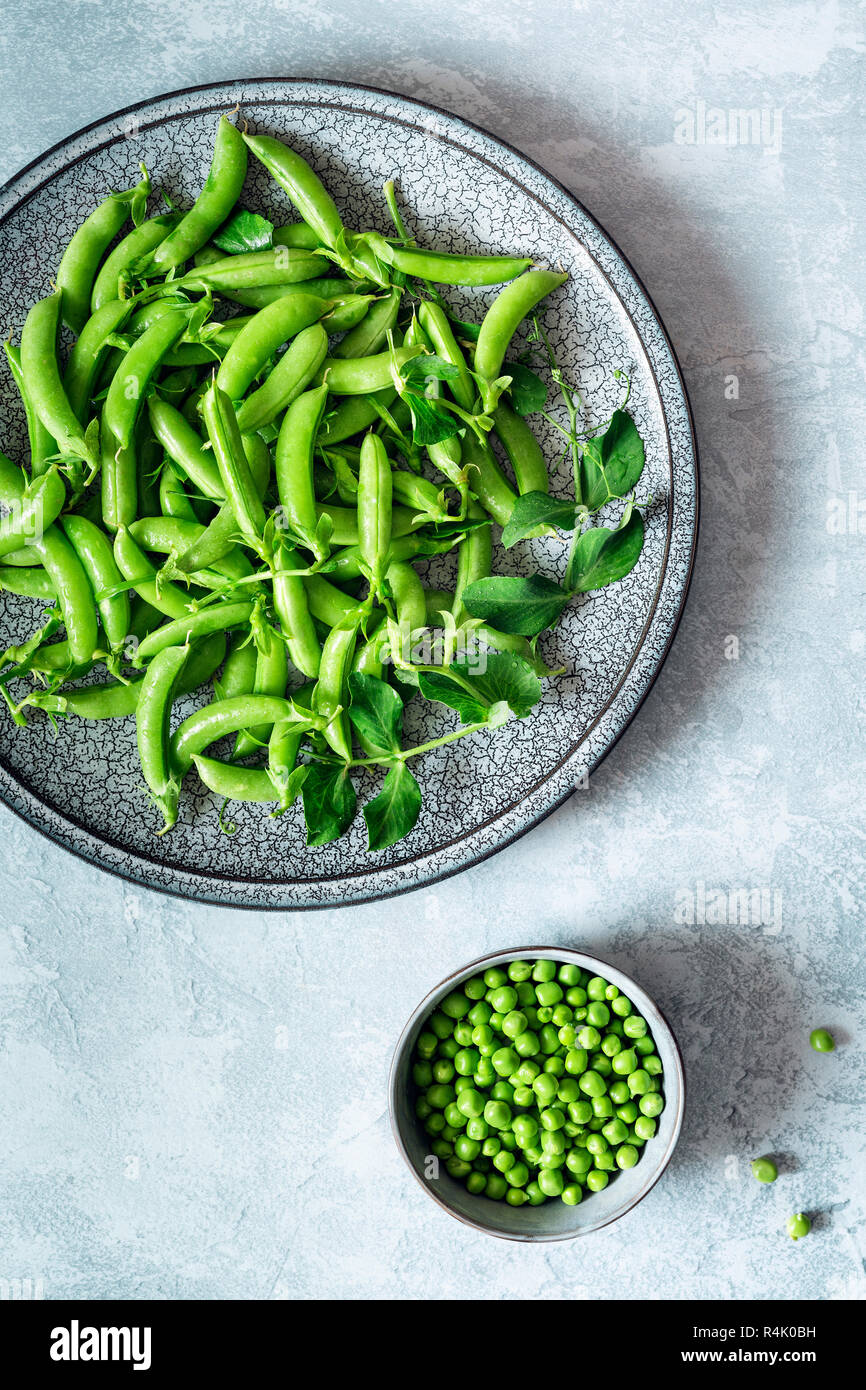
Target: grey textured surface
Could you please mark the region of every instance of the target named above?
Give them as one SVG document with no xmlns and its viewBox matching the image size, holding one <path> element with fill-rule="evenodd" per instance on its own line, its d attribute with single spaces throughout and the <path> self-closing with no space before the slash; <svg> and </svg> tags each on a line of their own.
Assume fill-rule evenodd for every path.
<svg viewBox="0 0 866 1390">
<path fill-rule="evenodd" d="M 261 3 L 7 6 L 1 148 L 6 175 L 85 122 L 163 89 L 240 74 L 317 75 L 378 83 L 452 108 L 512 141 L 576 191 L 630 257 L 652 293 L 683 361 L 703 452 L 703 533 L 692 597 L 673 653 L 637 721 L 585 791 L 506 853 L 431 890 L 383 904 L 295 918 L 200 908 L 124 886 L 53 847 L 4 810 L 2 824 L 1 1280 L 40 1279 L 46 1297 L 570 1296 L 864 1296 L 863 1132 L 862 753 L 863 570 L 862 353 L 862 9 L 852 3 L 574 4 L 567 10 L 513 3 L 419 5 Z M 466 1230 L 440 1213 L 405 1173 L 389 1136 L 383 1098 L 390 1048 L 416 1002 L 445 972 L 477 954 L 531 938 L 595 949 L 638 977 L 669 1016 L 685 1052 L 691 1100 L 682 1140 L 666 1177 L 629 1218 L 572 1246 L 518 1251 Z M 747 1175 L 755 1152 L 783 1154 L 782 1177 L 768 1190 Z M 800 1208 L 816 1214 L 814 1234 L 796 1246 L 783 1234 L 784 1217 Z M 831 1057 L 811 1053 L 806 1036 L 822 1022 L 844 1043 Z M 734 890 L 767 894 L 737 915 Z M 736 115 L 757 109 L 753 144 Z"/>
</svg>

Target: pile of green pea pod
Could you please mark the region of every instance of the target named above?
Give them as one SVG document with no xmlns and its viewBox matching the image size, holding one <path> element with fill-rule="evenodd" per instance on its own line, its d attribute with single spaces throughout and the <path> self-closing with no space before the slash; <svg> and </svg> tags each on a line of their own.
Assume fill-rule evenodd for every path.
<svg viewBox="0 0 866 1390">
<path fill-rule="evenodd" d="M 566 278 L 520 257 L 462 256 L 418 249 L 406 232 L 387 184 L 397 237 L 347 230 L 330 195 L 306 161 L 275 137 L 248 134 L 222 117 L 208 179 L 190 211 L 145 216 L 150 181 L 107 197 L 75 232 L 59 264 L 53 293 L 35 303 L 7 357 L 26 410 L 30 450 L 28 470 L 0 454 L 0 588 L 41 602 L 45 610 L 31 638 L 0 656 L 0 687 L 14 719 L 24 725 L 32 710 L 89 720 L 134 715 L 143 777 L 168 829 L 177 819 L 181 782 L 194 766 L 206 786 L 224 798 L 275 804 L 277 815 L 302 796 L 310 844 L 322 844 L 344 832 L 356 809 L 350 770 L 374 764 L 387 768 L 386 790 L 365 808 L 371 849 L 381 849 L 409 831 L 417 818 L 421 795 L 405 761 L 457 733 L 413 749 L 402 748 L 402 702 L 414 692 L 462 709 L 436 689 L 435 671 L 385 665 L 383 637 L 398 630 L 474 628 L 526 686 L 544 672 L 527 638 L 469 621 L 461 594 L 491 570 L 491 524 L 506 525 L 519 493 L 548 492 L 547 469 L 532 430 L 505 398 L 500 374 L 513 333 L 527 314 Z M 250 151 L 268 170 L 303 219 L 279 228 L 238 206 Z M 503 285 L 479 325 L 460 324 L 435 287 Z M 502 722 L 501 702 L 466 682 L 460 734 Z M 413 561 L 457 551 L 455 592 L 426 592 Z M 172 703 L 212 680 L 214 697 L 171 732 Z M 443 439 L 417 431 L 426 402 L 460 426 Z M 485 435 L 492 425 L 511 461 L 517 489 L 508 481 Z M 208 747 L 233 734 L 230 757 L 206 757 Z M 522 715 L 538 696 L 529 688 L 510 707 Z M 63 361 L 61 324 L 73 337 Z"/>
</svg>

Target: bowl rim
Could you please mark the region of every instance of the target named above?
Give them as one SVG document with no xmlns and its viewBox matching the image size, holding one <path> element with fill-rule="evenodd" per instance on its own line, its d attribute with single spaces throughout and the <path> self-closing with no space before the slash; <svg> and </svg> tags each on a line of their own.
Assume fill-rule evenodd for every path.
<svg viewBox="0 0 866 1390">
<path fill-rule="evenodd" d="M 681 1133 L 685 1113 L 686 1093 L 685 1065 L 677 1038 L 665 1014 L 641 985 L 617 966 L 597 955 L 570 947 L 548 946 L 526 946 L 489 952 L 447 975 L 422 999 L 405 1024 L 393 1052 L 388 1079 L 388 1106 L 391 1131 L 398 1150 L 414 1179 L 433 1201 L 454 1219 L 485 1235 L 522 1244 L 566 1241 L 590 1234 L 616 1222 L 633 1210 L 655 1186 L 669 1165 Z M 508 959 L 526 959 L 532 956 L 595 966 L 614 972 L 628 982 L 652 1007 L 660 1021 L 674 1058 L 674 1094 L 670 1096 L 675 1105 L 674 1128 L 669 1141 L 650 1177 L 622 1209 L 591 1225 L 573 1231 L 546 1234 L 531 1232 L 520 1234 L 485 1225 L 457 1211 L 418 1174 L 406 1147 L 396 1115 L 397 1071 L 411 1034 L 417 1023 L 424 1017 L 444 988 L 455 985 L 480 970 Z"/>
<path fill-rule="evenodd" d="M 348 873 L 305 879 L 255 879 L 210 868 L 165 865 L 144 850 L 132 850 L 105 833 L 96 833 L 68 811 L 58 809 L 32 788 L 24 775 L 0 764 L 0 801 L 28 825 L 80 859 L 139 887 L 207 905 L 253 911 L 318 911 L 372 903 L 430 887 L 487 860 L 533 830 L 569 800 L 575 787 L 549 788 L 543 804 L 523 813 L 519 824 L 501 831 L 495 842 L 465 847 L 480 827 L 461 833 L 452 844 L 464 847 L 457 862 L 440 864 L 442 847 L 421 851 L 400 864 L 382 866 L 382 880 L 374 863 Z M 61 171 L 55 170 L 21 194 L 17 189 L 56 157 L 64 157 L 68 168 L 117 140 L 108 132 L 128 118 L 183 98 L 215 97 L 216 107 L 194 106 L 195 113 L 220 108 L 219 94 L 243 86 L 265 87 L 279 93 L 266 104 L 289 100 L 288 91 L 311 87 L 339 92 L 354 91 L 437 116 L 496 145 L 544 179 L 602 236 L 644 301 L 668 356 L 685 414 L 693 479 L 690 497 L 693 513 L 689 553 L 672 612 L 666 620 L 650 672 L 641 678 L 632 706 L 619 706 L 618 725 L 584 771 L 592 774 L 630 727 L 666 662 L 685 610 L 695 567 L 701 520 L 701 455 L 690 398 L 676 350 L 651 294 L 627 255 L 577 194 L 531 156 L 500 134 L 435 102 L 359 80 L 306 75 L 267 76 L 243 74 L 160 92 L 132 102 L 81 126 L 42 151 L 0 184 L 0 203 L 11 197 L 22 205 Z M 84 139 L 101 135 L 101 142 L 72 155 L 70 151 Z M 323 883 L 336 886 L 317 900 L 314 888 Z M 562 765 L 572 762 L 581 743 L 571 747 Z M 11 206 L 2 211 L 1 222 L 15 209 Z M 631 660 L 644 651 L 643 639 Z M 419 873 L 416 866 L 437 860 Z M 622 695 L 618 686 L 612 704 Z"/>
</svg>

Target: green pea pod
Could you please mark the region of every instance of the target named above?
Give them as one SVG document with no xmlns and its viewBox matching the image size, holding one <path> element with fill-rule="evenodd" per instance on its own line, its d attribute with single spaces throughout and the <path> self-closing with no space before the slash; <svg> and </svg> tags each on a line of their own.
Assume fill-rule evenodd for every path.
<svg viewBox="0 0 866 1390">
<path fill-rule="evenodd" d="M 30 454 L 30 476 L 35 479 L 49 468 L 48 458 L 56 452 L 56 444 L 34 409 L 26 390 L 21 362 L 20 349 L 12 346 L 8 341 L 3 345 L 13 378 L 20 394 L 26 417 Z"/>
<path fill-rule="evenodd" d="M 182 722 L 173 735 L 171 742 L 171 764 L 174 777 L 180 781 L 190 769 L 193 758 L 211 744 L 228 735 L 258 724 L 274 724 L 283 720 L 295 720 L 296 716 L 290 700 L 274 696 L 251 694 L 214 702 L 195 712 Z"/>
<path fill-rule="evenodd" d="M 320 375 L 332 393 L 343 396 L 367 395 L 383 390 L 392 382 L 392 362 L 397 368 L 417 354 L 417 348 L 405 345 L 393 350 L 362 358 L 341 359 L 332 357 L 325 360 Z"/>
<path fill-rule="evenodd" d="M 227 800 L 258 803 L 276 802 L 279 795 L 267 770 L 233 765 L 196 753 L 191 760 L 203 784 L 217 795 Z"/>
<path fill-rule="evenodd" d="M 322 421 L 319 442 L 324 448 L 353 437 L 377 423 L 381 417 L 377 407 L 388 408 L 394 401 L 397 393 L 393 386 L 366 396 L 349 396 L 338 402 Z"/>
<path fill-rule="evenodd" d="M 86 219 L 72 237 L 61 259 L 56 276 L 56 287 L 62 298 L 62 318 L 76 334 L 80 333 L 90 313 L 91 294 L 98 266 L 106 250 L 135 207 L 136 199 L 145 201 L 150 190 L 150 182 L 146 173 L 136 189 L 125 195 L 112 195 L 98 206 Z"/>
<path fill-rule="evenodd" d="M 62 453 L 71 454 L 84 460 L 96 471 L 98 463 L 84 437 L 79 420 L 63 386 L 57 353 L 57 335 L 62 296 L 59 290 L 33 305 L 26 318 L 22 332 L 21 351 L 21 367 L 25 390 L 34 411 Z"/>
<path fill-rule="evenodd" d="M 315 229 L 304 221 L 300 221 L 279 227 L 275 227 L 272 234 L 273 245 L 282 245 L 309 250 L 313 250 L 322 245 L 321 237 Z"/>
<path fill-rule="evenodd" d="M 447 384 L 459 406 L 469 411 L 473 410 L 476 394 L 476 389 L 463 353 L 457 341 L 449 320 L 441 306 L 430 301 L 422 301 L 418 309 L 419 321 L 435 353 L 457 369 L 460 375 Z"/>
<path fill-rule="evenodd" d="M 223 297 L 248 308 L 259 309 L 266 307 L 278 299 L 301 293 L 321 298 L 329 302 L 360 297 L 355 294 L 352 281 L 342 277 L 314 277 L 309 279 L 276 285 L 266 285 L 244 289 L 238 288 L 224 292 Z"/>
<path fill-rule="evenodd" d="M 185 591 L 173 583 L 160 580 L 156 570 L 136 543 L 126 527 L 120 527 L 115 535 L 114 548 L 115 560 L 126 581 L 130 583 L 137 594 L 160 612 L 172 619 L 184 619 L 189 616 L 191 605 L 200 591 Z"/>
<path fill-rule="evenodd" d="M 161 834 L 172 827 L 176 820 L 179 794 L 179 781 L 172 773 L 169 738 L 171 708 L 177 684 L 189 654 L 188 646 L 168 646 L 154 656 L 143 678 L 135 710 L 138 751 L 144 778 L 165 819 Z"/>
<path fill-rule="evenodd" d="M 177 408 L 156 394 L 147 399 L 150 424 L 155 436 L 171 459 L 175 462 L 200 492 L 209 498 L 220 502 L 225 496 L 224 488 L 212 450 L 205 449 L 202 439 Z"/>
<path fill-rule="evenodd" d="M 75 551 L 57 527 L 52 525 L 32 544 L 57 593 L 69 646 L 69 656 L 73 665 L 90 662 L 97 647 L 98 633 L 94 596 L 86 573 Z"/>
<path fill-rule="evenodd" d="M 312 616 L 330 628 L 338 624 L 357 608 L 357 601 L 320 576 L 316 574 L 303 577 L 303 583 Z"/>
<path fill-rule="evenodd" d="M 166 285 L 166 293 L 175 291 L 178 287 L 189 290 L 214 292 L 222 294 L 271 286 L 279 286 L 299 283 L 323 276 L 329 265 L 323 257 L 307 251 L 283 247 L 276 247 L 266 250 L 228 256 L 221 260 L 199 267 Z"/>
<path fill-rule="evenodd" d="M 213 449 L 227 501 L 231 504 L 239 529 L 246 539 L 256 547 L 260 544 L 266 520 L 263 504 L 256 488 L 231 400 L 215 382 L 203 397 L 203 417 Z"/>
<path fill-rule="evenodd" d="M 437 541 L 416 531 L 401 535 L 394 535 L 392 529 L 392 541 L 389 549 L 388 562 L 404 562 L 417 557 L 446 553 L 454 548 L 462 538 L 460 533 Z M 354 543 L 331 555 L 322 570 L 331 578 L 339 582 L 346 582 L 362 577 L 360 547 Z M 403 509 L 394 509 L 398 513 Z"/>
<path fill-rule="evenodd" d="M 316 713 L 328 720 L 322 732 L 329 746 L 347 763 L 352 759 L 352 733 L 348 714 L 349 698 L 347 682 L 355 649 L 358 629 L 367 610 L 356 607 L 332 628 L 323 646 L 318 680 L 313 697 L 313 707 Z"/>
<path fill-rule="evenodd" d="M 133 265 L 149 255 L 181 221 L 181 215 L 177 213 L 168 213 L 156 216 L 145 221 L 128 233 L 108 255 L 100 268 L 93 285 L 90 307 L 92 316 L 108 302 L 125 297 L 127 274 Z"/>
<path fill-rule="evenodd" d="M 386 576 L 393 596 L 398 624 L 406 632 L 411 633 L 426 626 L 426 602 L 423 584 L 411 564 L 403 562 L 392 562 L 388 567 Z"/>
<path fill-rule="evenodd" d="M 331 543 L 338 546 L 358 544 L 360 537 L 358 512 L 356 508 L 327 503 L 316 503 L 316 511 L 319 518 L 327 516 L 331 524 Z M 428 518 L 405 507 L 394 507 L 391 514 L 392 535 L 396 537 L 402 536 L 427 524 Z"/>
<path fill-rule="evenodd" d="M 191 501 L 184 489 L 181 477 L 170 461 L 165 460 L 159 474 L 159 496 L 160 510 L 164 518 L 179 519 L 195 522 L 197 518 Z"/>
<path fill-rule="evenodd" d="M 60 513 L 66 503 L 66 491 L 63 479 L 56 469 L 51 469 L 24 488 L 21 474 L 22 489 L 17 496 L 4 500 L 9 508 L 8 513 L 0 519 L 0 556 L 16 551 L 25 545 L 35 549 L 37 541 L 52 524 Z"/>
<path fill-rule="evenodd" d="M 499 376 L 509 346 L 517 328 L 526 315 L 546 296 L 565 282 L 567 274 L 541 270 L 529 270 L 504 288 L 497 296 L 482 320 L 475 351 L 475 370 L 484 380 L 491 381 Z"/>
<path fill-rule="evenodd" d="M 402 296 L 400 289 L 395 289 L 382 298 L 373 302 L 361 322 L 344 337 L 334 350 L 334 358 L 362 358 L 378 352 L 387 344 L 389 331 L 396 327 Z"/>
<path fill-rule="evenodd" d="M 331 299 L 329 309 L 322 320 L 330 335 L 353 330 L 366 319 L 372 297 L 368 295 L 353 294 Z"/>
<path fill-rule="evenodd" d="M 451 591 L 439 589 L 425 589 L 424 593 L 425 601 L 425 617 L 426 625 L 430 627 L 440 627 L 444 626 L 443 614 L 453 612 L 454 595 Z"/>
<path fill-rule="evenodd" d="M 284 343 L 320 319 L 327 308 L 326 301 L 307 295 L 296 295 L 278 300 L 252 317 L 235 339 L 217 371 L 217 385 L 233 400 L 240 400 L 268 361 Z"/>
<path fill-rule="evenodd" d="M 112 300 L 108 302 L 87 319 L 71 351 L 63 381 L 66 394 L 80 423 L 84 424 L 88 416 L 92 394 L 99 367 L 107 348 L 107 340 L 110 335 L 117 332 L 129 317 L 133 307 L 129 301 Z"/>
<path fill-rule="evenodd" d="M 467 430 L 462 443 L 462 462 L 468 473 L 469 487 L 488 513 L 502 526 L 508 522 L 518 496 L 505 477 L 489 445 L 481 442 L 472 430 Z"/>
<path fill-rule="evenodd" d="M 174 307 L 155 320 L 132 345 L 111 381 L 103 408 L 103 423 L 124 448 L 129 446 L 140 408 L 148 386 L 154 374 L 160 367 L 166 354 L 182 335 L 188 322 L 190 309 Z"/>
<path fill-rule="evenodd" d="M 47 572 L 39 565 L 27 568 L 19 568 L 3 564 L 0 568 L 0 592 L 4 591 L 14 594 L 38 599 L 44 602 L 53 602 L 56 597 L 56 592 Z"/>
<path fill-rule="evenodd" d="M 241 133 L 223 115 L 219 122 L 211 165 L 206 182 L 194 204 L 170 235 L 157 245 L 150 258 L 149 274 L 165 273 L 186 261 L 208 241 L 211 236 L 230 214 L 240 195 L 246 173 L 247 161 L 246 149 Z"/>
<path fill-rule="evenodd" d="M 331 248 L 336 247 L 344 231 L 343 224 L 334 201 L 308 163 L 299 155 L 279 140 L 265 135 L 245 135 L 246 144 L 253 154 L 264 166 L 293 203 L 305 223 L 312 227 L 322 243 Z"/>
<path fill-rule="evenodd" d="M 153 656 L 169 647 L 188 644 L 216 632 L 224 632 L 249 622 L 253 604 L 249 601 L 230 601 L 204 608 L 181 619 L 171 621 L 149 633 L 139 645 L 135 658 L 135 666 L 140 667 L 147 664 Z"/>
<path fill-rule="evenodd" d="M 381 438 L 369 432 L 363 439 L 360 457 L 358 492 L 358 536 L 362 562 L 374 590 L 380 589 L 386 566 L 392 535 L 392 479 L 391 464 Z"/>
<path fill-rule="evenodd" d="M 252 693 L 254 687 L 257 658 L 257 650 L 252 640 L 249 628 L 238 631 L 218 682 L 214 682 L 215 693 L 220 700 Z"/>
<path fill-rule="evenodd" d="M 500 401 L 493 415 L 496 433 L 505 448 L 513 469 L 519 493 L 536 492 L 549 493 L 549 478 L 542 449 L 529 424 L 505 400 Z"/>
<path fill-rule="evenodd" d="M 393 497 L 414 513 L 423 514 L 425 521 L 442 522 L 450 520 L 449 514 L 443 502 L 440 488 L 422 476 L 400 469 L 394 469 L 392 476 Z"/>
<path fill-rule="evenodd" d="M 24 703 L 54 714 L 72 714 L 81 718 L 97 720 L 125 717 L 135 713 L 143 681 L 139 678 L 129 681 L 113 681 L 65 691 L 61 694 L 39 693 L 29 696 Z M 225 650 L 224 634 L 217 633 L 198 644 L 192 649 L 174 690 L 175 698 L 191 692 L 210 678 L 221 663 Z"/>
<path fill-rule="evenodd" d="M 288 662 L 286 645 L 267 624 L 261 623 L 260 627 L 254 688 L 254 694 L 285 696 L 288 677 Z M 265 724 L 238 733 L 232 757 L 239 759 L 256 751 L 261 745 L 269 740 L 273 725 Z"/>
<path fill-rule="evenodd" d="M 129 530 L 134 540 L 144 550 L 170 555 L 186 556 L 195 548 L 201 548 L 209 529 L 196 520 L 178 516 L 160 516 L 140 519 L 130 525 Z M 227 578 L 232 579 L 244 578 L 252 574 L 252 566 L 243 551 L 229 542 L 221 555 L 212 556 L 198 561 L 187 573 L 211 567 Z M 233 532 L 237 534 L 237 526 L 232 513 Z"/>
<path fill-rule="evenodd" d="M 124 591 L 112 594 L 108 592 L 124 582 L 114 558 L 111 542 L 100 528 L 83 516 L 70 515 L 63 518 L 61 524 L 87 575 L 94 593 L 103 628 L 112 651 L 120 650 L 130 631 L 130 606 L 128 593 Z"/>
<path fill-rule="evenodd" d="M 273 580 L 273 598 L 274 606 L 292 663 L 303 675 L 313 679 L 318 675 L 321 657 L 321 649 L 312 620 L 303 576 L 280 572 L 301 568 L 296 552 L 280 540 L 277 547 Z"/>
<path fill-rule="evenodd" d="M 468 585 L 490 575 L 492 563 L 492 544 L 491 529 L 489 525 L 476 528 L 468 533 L 459 546 L 457 579 L 452 609 L 455 622 L 459 626 L 467 620 L 469 615 L 463 603 L 462 596 Z M 484 515 L 477 503 L 470 503 L 469 519 L 477 519 Z"/>
<path fill-rule="evenodd" d="M 318 516 L 316 509 L 313 468 L 315 444 L 327 401 L 328 387 L 321 385 L 299 395 L 286 410 L 278 437 L 275 463 L 277 487 L 284 518 L 290 530 L 315 552 L 318 559 L 324 558 L 317 545 Z"/>
<path fill-rule="evenodd" d="M 102 428 L 100 441 L 102 462 L 100 475 L 102 515 L 105 526 L 115 532 L 119 527 L 129 525 L 136 517 L 138 508 L 137 471 L 136 451 L 134 447 L 122 448 L 106 428 Z"/>
<path fill-rule="evenodd" d="M 511 281 L 531 265 L 531 258 L 522 257 L 464 255 L 427 251 L 420 248 L 396 246 L 374 233 L 368 233 L 367 238 L 379 259 L 405 275 L 438 283 L 453 285 L 483 286 Z"/>
<path fill-rule="evenodd" d="M 319 323 L 314 323 L 298 333 L 260 387 L 243 401 L 237 412 L 238 424 L 242 432 L 251 432 L 271 423 L 305 389 L 316 374 L 327 354 L 328 340 L 325 328 Z"/>
</svg>

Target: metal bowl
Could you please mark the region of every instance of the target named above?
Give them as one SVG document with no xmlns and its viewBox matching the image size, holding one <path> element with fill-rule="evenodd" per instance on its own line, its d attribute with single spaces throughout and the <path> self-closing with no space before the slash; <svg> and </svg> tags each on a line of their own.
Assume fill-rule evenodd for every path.
<svg viewBox="0 0 866 1390">
<path fill-rule="evenodd" d="M 627 975 L 600 958 L 572 949 L 531 946 L 492 953 L 477 959 L 447 977 L 421 1001 L 406 1024 L 396 1048 L 389 1077 L 389 1106 L 392 1129 L 398 1148 L 415 1178 L 438 1205 L 457 1219 L 489 1235 L 520 1241 L 549 1241 L 570 1239 L 597 1230 L 624 1216 L 648 1194 L 667 1167 L 681 1131 L 685 1104 L 685 1076 L 681 1053 L 673 1033 L 662 1012 L 641 987 Z M 516 959 L 540 959 L 573 964 L 607 979 L 629 997 L 647 1021 L 663 1066 L 663 1089 L 666 1102 L 655 1137 L 646 1143 L 634 1168 L 620 1172 L 604 1191 L 585 1195 L 583 1201 L 573 1208 L 555 1199 L 538 1206 L 511 1207 L 506 1203 L 471 1194 L 440 1165 L 428 1161 L 430 1139 L 415 1114 L 411 1066 L 416 1040 L 424 1024 L 441 1000 L 475 974 Z"/>
</svg>

